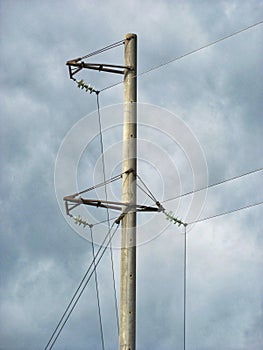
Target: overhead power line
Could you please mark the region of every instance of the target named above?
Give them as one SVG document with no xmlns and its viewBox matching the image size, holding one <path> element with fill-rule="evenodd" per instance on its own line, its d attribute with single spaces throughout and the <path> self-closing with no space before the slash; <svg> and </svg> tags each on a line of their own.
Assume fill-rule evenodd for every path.
<svg viewBox="0 0 263 350">
<path fill-rule="evenodd" d="M 69 303 L 60 319 L 49 340 L 44 349 L 45 350 L 51 350 L 53 347 L 69 318 L 79 300 L 91 278 L 95 270 L 102 258 L 105 252 L 108 247 L 109 243 L 113 238 L 119 226 L 119 223 L 111 235 L 111 232 L 115 223 L 115 221 L 106 235 L 97 252 L 91 262 L 81 281 Z M 104 246 L 105 243 L 105 248 Z"/>
<path fill-rule="evenodd" d="M 232 37 L 246 31 L 259 25 L 263 23 L 263 21 L 261 21 L 256 23 L 237 31 L 218 39 L 214 41 L 204 45 L 198 48 L 188 52 L 184 54 L 171 59 L 167 61 L 152 67 L 134 76 L 134 78 L 142 76 L 167 65 L 174 62 L 191 55 L 202 50 L 212 46 L 216 44 Z M 120 81 L 116 83 L 108 86 L 100 90 L 100 92 L 105 91 L 123 83 L 123 81 Z"/>
<path fill-rule="evenodd" d="M 181 59 L 188 56 L 193 54 L 204 49 L 214 45 L 229 38 L 239 34 L 245 31 L 263 23 L 263 21 L 261 21 L 259 22 L 254 24 L 240 30 L 228 35 L 218 39 L 214 41 L 196 49 L 189 52 L 180 56 L 178 56 L 168 61 L 155 66 L 137 75 L 140 76 L 146 74 L 150 72 L 158 69 L 173 62 Z"/>
<path fill-rule="evenodd" d="M 116 228 L 116 229 L 112 235 L 110 235 L 113 226 L 113 224 L 105 238 L 106 245 L 101 254 L 97 257 L 103 246 L 99 248 L 97 253 L 94 257 L 94 246 L 93 249 L 93 259 L 92 263 L 85 275 L 65 312 L 62 317 L 49 342 L 49 350 L 52 348 L 70 316 L 89 281 L 94 273 L 96 274 L 96 268 L 109 245 L 111 248 L 111 241 L 119 225 Z M 186 274 L 187 251 L 186 236 L 186 225 L 205 221 L 217 217 L 257 206 L 263 203 L 263 202 L 256 203 L 249 205 L 197 220 L 189 223 L 185 223 L 178 219 L 173 217 L 172 214 L 166 212 L 160 203 L 156 199 L 153 194 L 142 180 L 140 177 L 138 177 L 142 184 L 137 186 L 152 199 L 156 203 L 158 207 L 166 216 L 169 220 L 175 222 L 179 226 L 183 224 L 185 228 L 184 277 L 184 350 L 186 346 Z M 134 78 L 151 72 L 199 51 L 209 47 L 263 23 L 262 21 L 214 41 L 196 49 L 155 66 L 152 67 L 132 77 Z M 107 195 L 105 169 L 104 151 L 99 104 L 99 93 L 115 86 L 123 83 L 123 81 L 109 86 L 99 91 L 87 85 L 82 81 L 78 82 L 79 86 L 89 92 L 95 92 L 97 96 L 98 113 L 99 117 L 100 137 L 104 183 L 99 185 L 104 186 L 106 199 L 107 202 Z M 76 60 L 81 60 L 103 52 L 117 46 L 121 45 L 125 42 L 122 40 L 78 59 Z M 203 188 L 203 189 L 215 186 L 241 177 L 255 172 L 263 170 L 263 168 L 245 174 L 237 176 Z M 175 198 L 166 200 L 165 202 L 196 192 L 203 190 L 198 188 L 198 190 L 189 192 L 187 194 L 181 195 Z M 78 69 L 73 72 L 71 77 L 81 69 L 82 69 L 81 65 Z M 101 336 L 103 337 L 102 324 L 100 315 Z M 107 222 L 110 223 L 109 213 L 107 210 Z M 97 277 L 96 278 L 97 296 L 98 298 L 98 292 Z M 95 69 L 101 70 L 101 67 L 95 67 Z M 115 285 L 114 274 L 114 269 L 113 274 L 114 285 Z M 112 180 L 111 181 L 117 180 L 117 177 Z M 88 69 L 92 67 L 84 67 Z M 126 67 L 121 67 L 125 70 Z M 112 268 L 113 266 L 113 259 L 112 261 Z M 99 314 L 100 312 L 100 305 L 99 307 Z M 78 194 L 85 192 L 83 191 Z M 78 220 L 81 222 L 86 222 Z M 102 342 L 104 344 L 103 339 Z"/>
<path fill-rule="evenodd" d="M 188 225 L 196 223 L 198 223 L 212 219 L 218 217 L 226 215 L 243 210 L 258 206 L 263 204 L 263 201 L 260 202 L 252 204 L 246 206 L 231 210 L 221 213 L 207 217 L 197 220 L 193 221 L 188 223 Z"/>
<path fill-rule="evenodd" d="M 237 179 L 250 174 L 258 172 L 263 170 L 263 168 L 259 168 L 259 169 L 254 170 L 247 173 L 230 178 L 214 184 L 212 184 L 204 188 L 199 189 L 195 191 L 192 191 L 168 200 L 162 202 L 158 201 L 146 185 L 138 175 L 137 176 L 141 181 L 145 187 L 147 189 L 145 190 L 140 186 L 136 185 L 144 192 L 157 204 L 161 205 L 162 209 L 161 212 L 166 215 L 167 218 L 172 220 L 168 220 L 170 221 L 180 225 L 182 224 L 186 227 L 188 225 L 205 221 L 214 218 L 222 216 L 239 211 L 254 207 L 263 204 L 263 201 L 249 205 L 239 208 L 231 210 L 221 213 L 204 218 L 190 222 L 184 222 L 175 218 L 172 212 L 167 213 L 165 209 L 160 203 L 162 203 L 166 202 L 170 200 L 177 199 L 182 197 L 202 190 L 211 187 L 224 183 Z"/>
<path fill-rule="evenodd" d="M 187 298 L 187 239 L 186 226 L 184 226 L 184 271 L 183 278 L 184 282 L 183 289 L 183 349 L 185 350 L 186 348 L 186 320 L 187 312 L 186 314 Z"/>
<path fill-rule="evenodd" d="M 102 350 L 105 350 L 104 336 L 102 320 L 101 308 L 100 303 L 99 284 L 98 280 L 97 269 L 95 263 L 95 252 L 93 236 L 93 232 L 92 227 L 88 227 L 90 228 L 91 241 L 92 247 L 92 253 L 94 264 L 94 273 L 96 292 L 97 301 L 98 311 L 99 321 L 100 329 L 100 333 L 102 348 Z"/>
<path fill-rule="evenodd" d="M 101 151 L 102 165 L 103 175 L 104 187 L 105 199 L 107 202 L 108 198 L 107 190 L 106 177 L 106 169 L 105 165 L 104 148 L 102 130 L 99 99 L 99 94 L 97 94 L 97 108 L 99 125 L 100 143 Z M 113 254 L 111 241 L 109 242 L 110 250 L 110 256 L 111 264 L 112 276 L 113 284 L 114 296 L 115 312 L 117 328 L 118 336 L 119 334 L 119 316 L 118 305 L 117 296 L 116 283 L 114 267 Z M 110 227 L 110 219 L 109 210 L 107 206 L 106 211 L 108 226 L 109 229 Z"/>
<path fill-rule="evenodd" d="M 263 170 L 263 168 L 260 168 L 253 170 L 246 173 L 229 178 L 215 183 L 209 185 L 198 189 L 197 190 L 193 190 L 165 200 L 161 202 L 163 203 L 181 198 L 185 196 L 193 194 L 209 188 L 211 188 L 222 184 L 225 183 L 238 179 L 251 174 L 259 172 Z"/>
</svg>

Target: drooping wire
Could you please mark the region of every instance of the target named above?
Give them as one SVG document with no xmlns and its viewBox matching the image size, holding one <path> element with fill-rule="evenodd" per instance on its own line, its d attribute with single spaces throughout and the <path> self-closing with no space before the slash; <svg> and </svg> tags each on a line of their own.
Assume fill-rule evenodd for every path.
<svg viewBox="0 0 263 350">
<path fill-rule="evenodd" d="M 184 259 L 183 268 L 183 349 L 185 350 L 186 348 L 186 343 L 187 321 L 187 231 L 186 226 L 192 224 L 202 222 L 217 217 L 225 215 L 232 213 L 250 208 L 263 204 L 263 201 L 253 204 L 249 205 L 236 209 L 228 211 L 223 213 L 208 217 L 188 223 L 189 224 L 183 224 L 184 228 L 184 254 L 183 261 Z"/>
<path fill-rule="evenodd" d="M 226 215 L 243 210 L 248 209 L 253 207 L 258 206 L 263 204 L 263 201 L 260 202 L 252 204 L 246 206 L 231 210 L 221 213 L 207 217 L 193 221 L 188 223 L 188 225 L 201 222 L 212 219 L 218 217 Z"/>
<path fill-rule="evenodd" d="M 98 264 L 103 256 L 105 252 L 108 247 L 108 244 L 107 244 L 104 249 L 98 260 L 95 265 L 83 287 L 81 290 L 79 295 L 75 301 L 69 313 L 63 323 L 61 327 L 52 344 L 51 345 L 50 350 L 51 350 L 61 332 L 69 318 L 76 305 L 85 289 L 91 278 Z M 113 237 L 118 228 L 118 225 L 115 230 L 111 236 L 110 235 L 110 239 L 111 241 Z"/>
<path fill-rule="evenodd" d="M 263 204 L 263 201 L 260 202 L 252 204 L 242 207 L 224 212 L 200 219 L 190 222 L 188 222 L 186 223 L 181 220 L 177 220 L 179 219 L 173 216 L 175 215 L 171 212 L 167 213 L 163 207 L 162 213 L 165 214 L 165 215 L 169 221 L 175 223 L 173 224 L 178 224 L 178 226 L 183 225 L 185 225 L 184 226 L 202 222 L 208 220 L 218 217 L 230 214 L 236 212 L 254 207 Z"/>
<path fill-rule="evenodd" d="M 157 66 L 155 66 L 137 75 L 138 76 L 142 76 L 140 75 L 146 74 L 154 70 L 156 70 L 177 60 L 179 60 L 185 57 L 215 44 L 219 42 L 227 39 L 244 31 L 263 23 L 263 21 L 260 22 L 239 31 L 224 37 L 204 46 L 183 55 L 161 64 Z M 235 212 L 241 210 L 253 207 L 254 206 L 262 204 L 263 202 L 262 202 L 244 207 L 219 214 L 192 222 L 189 224 L 200 222 L 220 216 Z M 203 189 L 198 189 L 200 190 L 190 192 L 172 199 L 165 200 L 164 202 L 165 202 L 196 192 L 200 191 Z M 233 180 L 239 177 L 234 177 L 236 178 L 229 179 L 219 183 L 208 186 L 211 187 L 216 186 L 222 183 Z M 122 80 L 122 82 L 112 85 L 101 90 L 102 91 L 112 88 L 112 87 L 120 84 L 124 82 Z M 89 55 L 87 55 L 83 57 L 87 57 Z M 185 331 L 185 325 L 184 327 L 184 333 Z M 185 339 L 184 341 L 184 347 L 185 345 Z M 245 175 L 241 175 L 243 176 L 247 175 L 246 173 Z M 149 197 L 153 199 L 155 198 L 151 197 Z M 203 188 L 204 189 L 208 187 Z"/>
<path fill-rule="evenodd" d="M 186 348 L 186 308 L 187 302 L 186 304 L 187 293 L 186 289 L 187 285 L 186 286 L 187 280 L 187 236 L 186 225 L 184 225 L 184 274 L 183 278 L 184 282 L 183 299 L 183 349 L 185 350 Z"/>
<path fill-rule="evenodd" d="M 225 36 L 214 41 L 204 45 L 198 48 L 184 54 L 180 56 L 178 56 L 158 65 L 152 67 L 132 77 L 134 78 L 147 74 L 151 72 L 167 65 L 176 61 L 178 61 L 184 58 L 202 50 L 214 45 L 227 39 L 246 31 L 263 23 L 263 21 L 260 21 L 242 29 Z M 123 83 L 123 81 L 120 81 L 116 83 L 108 86 L 100 90 L 100 92 L 105 91 Z"/>
<path fill-rule="evenodd" d="M 106 181 L 106 174 L 105 163 L 104 150 L 103 139 L 102 130 L 101 119 L 100 110 L 99 97 L 99 93 L 96 94 L 97 98 L 97 107 L 99 124 L 100 144 L 101 150 L 102 164 L 103 174 L 104 184 L 105 182 L 104 188 L 106 202 L 108 199 Z M 117 330 L 119 336 L 119 318 L 118 303 L 117 298 L 116 281 L 114 267 L 113 252 L 112 248 L 112 244 L 110 241 L 110 252 L 111 266 L 113 282 L 114 296 L 115 310 L 116 318 Z M 106 209 L 108 225 L 109 227 L 110 225 L 109 208 Z"/>
<path fill-rule="evenodd" d="M 191 222 L 185 223 L 177 218 L 174 217 L 172 212 L 167 213 L 164 207 L 161 206 L 162 210 L 160 211 L 167 216 L 166 217 L 176 224 L 182 225 L 180 224 L 183 224 L 186 228 L 186 225 L 188 225 L 201 222 L 221 216 L 222 216 L 239 211 L 247 209 L 263 204 L 263 201 L 256 203 L 252 204 L 242 207 L 217 214 L 204 218 L 196 220 Z M 184 196 L 212 187 L 246 176 L 263 170 L 263 168 L 260 168 L 253 170 L 243 174 L 215 183 L 203 188 L 183 194 L 178 196 L 161 202 L 162 203 L 166 202 L 183 197 Z M 143 184 L 147 190 L 149 192 L 147 192 L 140 186 L 139 186 L 141 190 L 145 193 L 156 203 L 160 203 L 152 193 L 140 177 L 137 175 L 140 180 Z"/>
<path fill-rule="evenodd" d="M 263 168 L 260 168 L 253 170 L 243 174 L 239 175 L 226 179 L 223 180 L 195 190 L 187 192 L 171 198 L 167 199 L 161 202 L 163 203 L 181 198 L 182 197 L 196 193 L 203 190 L 217 186 L 227 182 L 235 180 L 251 174 L 262 171 L 263 169 Z"/>
<path fill-rule="evenodd" d="M 95 263 L 95 253 L 93 235 L 92 226 L 89 226 L 90 230 L 91 241 L 92 249 L 92 253 L 94 264 L 94 273 L 96 292 L 97 302 L 98 310 L 99 322 L 100 328 L 100 332 L 102 349 L 105 350 L 104 337 L 102 321 L 101 309 L 100 304 L 100 300 L 99 289 L 98 280 L 97 271 Z"/>
<path fill-rule="evenodd" d="M 185 350 L 186 348 L 186 332 L 187 312 L 187 231 L 186 229 L 187 225 L 184 225 L 184 271 L 183 278 L 184 282 L 183 293 L 183 349 Z M 237 209 L 228 211 L 223 213 L 208 217 L 198 220 L 191 222 L 188 225 L 190 224 L 202 222 L 213 218 L 225 215 L 239 211 L 247 209 L 263 204 L 263 201 L 254 204 L 245 206 Z"/>
<path fill-rule="evenodd" d="M 140 76 L 141 76 L 150 72 L 158 69 L 173 62 L 181 59 L 185 57 L 193 54 L 204 49 L 214 45 L 220 42 L 239 34 L 254 27 L 263 23 L 263 21 L 261 21 L 256 23 L 233 33 L 225 36 L 203 46 L 189 52 L 180 56 L 178 56 L 170 60 L 158 65 L 154 66 L 151 68 L 137 75 Z"/>
<path fill-rule="evenodd" d="M 95 257 L 90 264 L 81 281 L 65 310 L 58 323 L 49 340 L 44 349 L 45 350 L 51 350 L 70 316 L 81 296 L 90 280 L 95 270 L 95 267 L 97 267 L 105 252 L 108 247 L 109 243 L 113 238 L 120 224 L 117 224 L 116 228 L 111 235 L 111 232 L 115 223 L 114 222 L 105 236 L 103 241 L 100 247 L 95 255 Z M 95 264 L 94 266 L 94 262 L 96 262 Z M 105 243 L 105 248 L 104 246 Z M 97 263 L 96 261 L 97 258 Z"/>
</svg>

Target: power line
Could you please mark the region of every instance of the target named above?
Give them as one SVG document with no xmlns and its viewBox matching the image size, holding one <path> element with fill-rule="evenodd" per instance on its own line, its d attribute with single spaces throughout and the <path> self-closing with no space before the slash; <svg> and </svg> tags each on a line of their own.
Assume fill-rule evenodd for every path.
<svg viewBox="0 0 263 350">
<path fill-rule="evenodd" d="M 218 217 L 230 214 L 231 213 L 232 213 L 247 209 L 263 204 L 263 201 L 256 203 L 242 207 L 235 209 L 231 210 L 218 214 L 204 218 L 190 222 L 188 225 L 201 222 L 212 219 Z"/>
<path fill-rule="evenodd" d="M 161 202 L 162 203 L 177 199 L 203 190 L 209 188 L 238 179 L 251 174 L 262 171 L 263 169 L 263 168 L 259 168 L 254 170 L 253 170 L 243 174 L 235 176 L 231 178 L 227 179 L 221 181 L 210 185 L 199 189 L 197 190 L 191 191 L 175 197 L 166 200 Z M 220 216 L 226 215 L 231 213 L 245 209 L 262 204 L 263 202 L 261 202 L 254 204 L 250 205 L 240 208 L 232 210 L 219 214 L 214 215 L 209 217 L 198 220 L 188 223 L 186 224 L 191 224 L 200 222 Z M 137 188 L 138 187 L 148 196 L 156 203 L 160 203 L 152 193 L 149 189 L 148 187 L 138 174 L 137 176 L 140 180 L 147 190 L 147 191 L 142 188 L 141 186 L 137 184 Z M 166 214 L 164 207 L 162 211 L 167 217 L 167 212 Z M 176 224 L 177 223 L 181 221 L 176 219 L 175 219 Z"/>
<path fill-rule="evenodd" d="M 93 270 L 91 271 L 90 275 L 84 285 L 79 295 L 73 304 L 73 305 L 70 311 L 62 325 L 54 340 L 51 345 L 50 350 L 52 349 L 57 339 L 61 332 L 68 320 L 76 305 L 84 291 L 92 276 L 97 266 L 105 252 L 108 247 L 108 245 L 106 245 L 101 255 L 98 259 L 98 260 L 94 266 Z M 110 239 L 111 241 L 113 237 L 118 228 L 118 225 L 115 230 L 111 236 Z"/>
<path fill-rule="evenodd" d="M 103 179 L 105 184 L 104 187 L 105 196 L 106 202 L 108 199 L 106 181 L 105 159 L 104 154 L 104 148 L 103 141 L 102 128 L 100 110 L 99 97 L 99 93 L 96 94 L 97 98 L 97 106 L 99 125 L 100 141 L 101 151 L 102 163 L 103 175 Z M 115 311 L 116 317 L 117 329 L 118 335 L 119 333 L 119 322 L 118 313 L 119 315 L 118 309 L 117 294 L 116 287 L 116 283 L 114 267 L 113 254 L 111 241 L 110 244 L 110 252 L 111 266 L 113 282 L 114 295 Z M 110 227 L 110 223 L 109 210 L 107 206 L 106 211 L 107 215 L 108 227 Z"/>
<path fill-rule="evenodd" d="M 251 28 L 263 23 L 263 21 L 226 36 L 211 43 L 194 50 L 183 55 L 153 67 L 145 71 L 138 74 L 137 77 L 158 69 L 171 63 L 178 60 L 195 53 L 199 51 L 229 38 L 233 36 L 243 32 Z M 99 105 L 99 91 L 97 91 L 97 100 L 98 110 L 100 129 L 100 140 L 102 157 L 103 171 L 105 195 L 107 201 L 107 192 L 105 172 L 105 166 L 104 151 L 102 134 L 101 125 L 100 110 Z M 186 330 L 186 246 L 186 228 L 185 231 L 184 259 L 184 350 L 185 350 Z M 253 207 L 258 205 L 263 204 L 262 202 L 250 205 L 205 218 L 191 222 L 190 224 L 200 222 L 220 216 L 226 215 L 241 210 Z M 116 46 L 109 45 L 103 49 L 98 50 L 92 53 L 82 57 L 84 58 L 90 57 L 93 55 L 98 54 L 107 50 L 111 48 L 116 47 L 122 44 L 123 40 L 120 42 L 116 43 L 115 42 Z M 80 294 L 74 304 L 69 314 L 63 324 L 50 349 L 52 348 L 56 340 L 63 328 L 75 306 L 83 291 L 85 287 L 88 282 L 86 282 Z M 261 169 L 242 175 L 235 177 L 231 179 L 225 180 L 219 183 L 213 184 L 203 189 L 219 185 L 219 184 L 233 180 L 252 173 L 258 171 L 263 170 Z M 139 186 L 151 199 L 155 200 L 155 198 L 144 183 L 142 182 L 148 193 L 141 187 Z M 172 199 L 165 200 L 165 202 L 196 192 L 203 190 L 199 189 L 177 197 Z M 97 263 L 95 265 L 95 257 L 93 257 L 94 264 L 94 268 L 92 274 L 94 271 L 96 276 L 96 268 L 99 262 L 103 255 L 101 255 Z M 105 88 L 100 91 L 103 91 L 111 88 L 122 83 L 123 81 L 112 85 Z M 114 268 L 113 270 L 113 277 L 115 293 L 115 301 L 116 299 L 116 293 L 114 273 Z M 109 245 L 111 249 L 111 241 L 112 237 L 110 237 L 107 245 L 106 250 Z M 110 221 L 108 208 L 107 211 L 107 218 L 108 226 Z M 111 253 L 112 269 L 113 265 L 112 249 Z M 117 227 L 114 233 L 115 233 L 118 227 Z M 104 254 L 105 250 L 104 250 L 102 254 Z M 91 276 L 90 274 L 89 280 Z M 117 321 L 118 323 L 118 316 Z"/>
<path fill-rule="evenodd" d="M 186 301 L 187 295 L 186 290 L 187 284 L 186 286 L 187 280 L 187 241 L 186 226 L 184 226 L 184 278 L 183 276 L 184 282 L 183 301 L 183 349 L 185 350 L 186 348 Z"/>
<path fill-rule="evenodd" d="M 244 28 L 231 34 L 225 36 L 205 45 L 186 53 L 180 56 L 178 56 L 165 62 L 158 65 L 152 67 L 134 76 L 134 78 L 141 76 L 165 66 L 169 64 L 179 60 L 207 48 L 227 39 L 239 34 L 263 23 L 263 21 L 261 21 L 254 24 Z M 116 83 L 108 86 L 100 90 L 100 92 L 105 91 L 123 83 L 123 81 L 120 81 Z"/>
<path fill-rule="evenodd" d="M 168 61 L 153 67 L 143 72 L 138 75 L 139 76 L 146 74 L 154 70 L 156 70 L 175 61 L 179 60 L 185 57 L 195 53 L 209 47 L 214 45 L 229 38 L 239 34 L 245 31 L 263 23 L 263 21 L 261 21 L 259 22 L 254 24 L 240 30 L 231 34 L 218 39 L 201 47 L 191 51 L 187 53 L 180 56 L 174 58 Z"/>
<path fill-rule="evenodd" d="M 229 214 L 235 212 L 253 207 L 258 205 L 263 204 L 263 201 L 261 202 L 249 205 L 236 209 L 235 209 L 201 219 L 188 223 L 184 223 L 176 218 L 173 217 L 166 213 L 165 208 L 162 207 L 162 213 L 164 213 L 168 218 L 170 217 L 175 222 L 173 223 L 182 224 L 186 227 L 188 225 L 208 220 L 217 217 Z M 189 195 L 205 189 L 213 187 L 218 185 L 221 184 L 235 180 L 254 173 L 259 172 L 263 170 L 263 168 L 260 168 L 253 170 L 243 174 L 239 175 L 233 177 L 210 185 L 199 189 L 194 191 L 191 191 L 173 198 L 160 202 L 162 203 L 177 199 L 187 195 Z M 156 203 L 160 203 L 152 193 L 149 189 L 148 187 L 138 174 L 137 176 L 140 180 L 147 190 L 147 191 L 143 189 L 140 185 L 136 185 L 148 196 Z"/>
<path fill-rule="evenodd" d="M 44 349 L 45 350 L 51 350 L 70 316 L 87 285 L 91 278 L 97 266 L 104 254 L 108 246 L 109 242 L 108 241 L 103 250 L 103 247 L 107 240 L 111 241 L 115 234 L 119 226 L 119 223 L 113 233 L 111 234 L 115 221 L 106 235 L 101 245 L 96 254 L 94 259 L 93 259 L 84 275 L 76 290 L 59 321 L 49 340 Z M 99 256 L 100 252 L 102 254 Z M 97 257 L 98 259 L 96 263 Z M 93 271 L 92 269 L 93 266 Z"/>
<path fill-rule="evenodd" d="M 263 169 L 263 168 L 260 168 L 253 170 L 243 174 L 239 175 L 226 179 L 223 180 L 195 190 L 190 191 L 171 198 L 167 199 L 161 202 L 163 203 L 181 198 L 185 196 L 199 192 L 203 190 L 217 186 L 224 183 L 238 179 L 251 174 L 262 171 Z"/>
<path fill-rule="evenodd" d="M 225 215 L 239 211 L 257 206 L 263 204 L 263 201 L 254 204 L 248 205 L 243 207 L 218 214 L 198 220 L 191 222 L 186 225 L 185 223 L 184 226 L 184 242 L 183 273 L 183 349 L 185 350 L 186 348 L 186 333 L 187 311 L 187 260 L 187 234 L 186 229 L 187 225 L 188 225 L 201 222 L 217 217 Z"/>
<path fill-rule="evenodd" d="M 101 309 L 100 304 L 99 290 L 98 281 L 97 270 L 95 264 L 95 251 L 94 247 L 93 234 L 92 227 L 88 227 L 90 228 L 91 241 L 92 247 L 92 253 L 94 264 L 94 274 L 96 290 L 97 303 L 98 307 L 98 312 L 100 329 L 100 333 L 101 339 L 102 349 L 105 350 L 104 337 L 102 321 Z"/>
</svg>

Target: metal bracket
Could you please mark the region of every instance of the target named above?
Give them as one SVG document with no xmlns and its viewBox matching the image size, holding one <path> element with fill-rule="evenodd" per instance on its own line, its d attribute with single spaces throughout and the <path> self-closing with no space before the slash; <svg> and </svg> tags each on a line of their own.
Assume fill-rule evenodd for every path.
<svg viewBox="0 0 263 350">
<path fill-rule="evenodd" d="M 124 74 L 126 69 L 130 70 L 133 68 L 125 66 L 108 64 L 100 63 L 88 63 L 82 62 L 84 61 L 79 62 L 79 58 L 72 60 L 66 62 L 67 67 L 68 65 L 70 78 L 73 79 L 73 76 L 77 73 L 84 68 L 88 69 L 101 71 L 118 74 Z"/>
<path fill-rule="evenodd" d="M 126 213 L 130 211 L 143 212 L 158 212 L 162 211 L 162 208 L 158 207 L 159 206 L 155 207 L 126 203 L 118 202 L 102 200 L 94 199 L 85 199 L 81 197 L 76 198 L 74 195 L 70 195 L 65 197 L 64 198 L 66 209 L 67 216 L 68 215 L 70 215 L 70 211 L 82 204 L 87 205 L 98 207 L 106 208 L 115 210 L 122 211 Z"/>
</svg>

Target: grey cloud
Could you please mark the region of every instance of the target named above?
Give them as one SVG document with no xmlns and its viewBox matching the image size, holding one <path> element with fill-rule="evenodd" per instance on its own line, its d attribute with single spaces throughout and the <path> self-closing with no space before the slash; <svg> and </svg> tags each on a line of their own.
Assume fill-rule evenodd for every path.
<svg viewBox="0 0 263 350">
<path fill-rule="evenodd" d="M 96 110 L 96 100 L 76 88 L 68 76 L 66 60 L 89 52 L 122 38 L 125 33 L 133 31 L 138 34 L 139 52 L 139 72 L 260 20 L 262 5 L 257 1 L 241 2 L 180 1 L 176 3 L 168 1 L 149 1 L 125 4 L 119 1 L 93 3 L 84 1 L 46 2 L 24 1 L 1 2 L 1 65 L 2 69 L 1 92 L 1 266 L 1 349 L 34 349 L 43 347 L 91 260 L 91 245 L 75 233 L 64 220 L 55 198 L 53 179 L 56 154 L 63 139 L 72 125 L 85 115 Z M 262 52 L 260 37 L 262 28 L 258 27 L 254 29 L 139 78 L 139 101 L 161 106 L 180 116 L 193 130 L 205 152 L 209 170 L 209 180 L 213 182 L 260 167 L 262 143 L 261 101 L 262 81 L 260 56 Z M 198 224 L 189 233 L 188 290 L 188 349 L 259 350 L 262 346 L 262 288 L 261 277 L 262 263 L 261 206 L 257 208 Z M 159 238 L 138 249 L 138 349 L 169 349 L 182 346 L 182 233 L 173 226 L 165 231 Z M 85 292 L 57 344 L 56 349 L 100 348 L 94 281 Z M 209 191 L 204 216 L 213 214 L 260 200 L 261 174 Z M 107 348 L 116 348 L 117 342 L 109 254 L 99 267 L 104 330 Z M 84 186 L 86 181 L 92 182 L 92 169 L 99 155 L 98 137 L 89 147 L 81 160 L 79 182 Z M 101 73 L 83 72 L 83 79 L 100 89 L 122 78 Z M 123 86 L 121 85 L 100 95 L 101 107 L 122 102 Z M 184 187 L 187 191 L 192 182 L 181 153 L 169 148 L 178 166 Z M 93 59 L 114 63 L 122 63 L 122 49 L 118 48 L 104 56 L 98 56 Z M 152 191 L 160 193 L 161 187 L 149 173 L 140 175 L 146 178 Z M 149 231 L 164 226 L 167 222 L 161 215 L 149 223 Z M 105 135 L 105 145 L 110 146 L 121 135 L 117 129 L 112 135 Z M 168 192 L 177 193 L 173 187 L 173 174 L 167 169 Z M 119 252 L 115 250 L 114 254 L 118 284 Z M 98 135 L 97 120 L 89 126 Z M 176 204 L 168 201 L 166 209 L 173 210 Z M 114 156 L 109 150 L 108 169 Z M 102 237 L 105 226 L 95 233 Z M 167 140 L 160 140 L 160 144 L 167 146 Z M 162 165 L 162 158 L 155 162 Z M 142 227 L 138 234 L 144 235 Z"/>
</svg>

